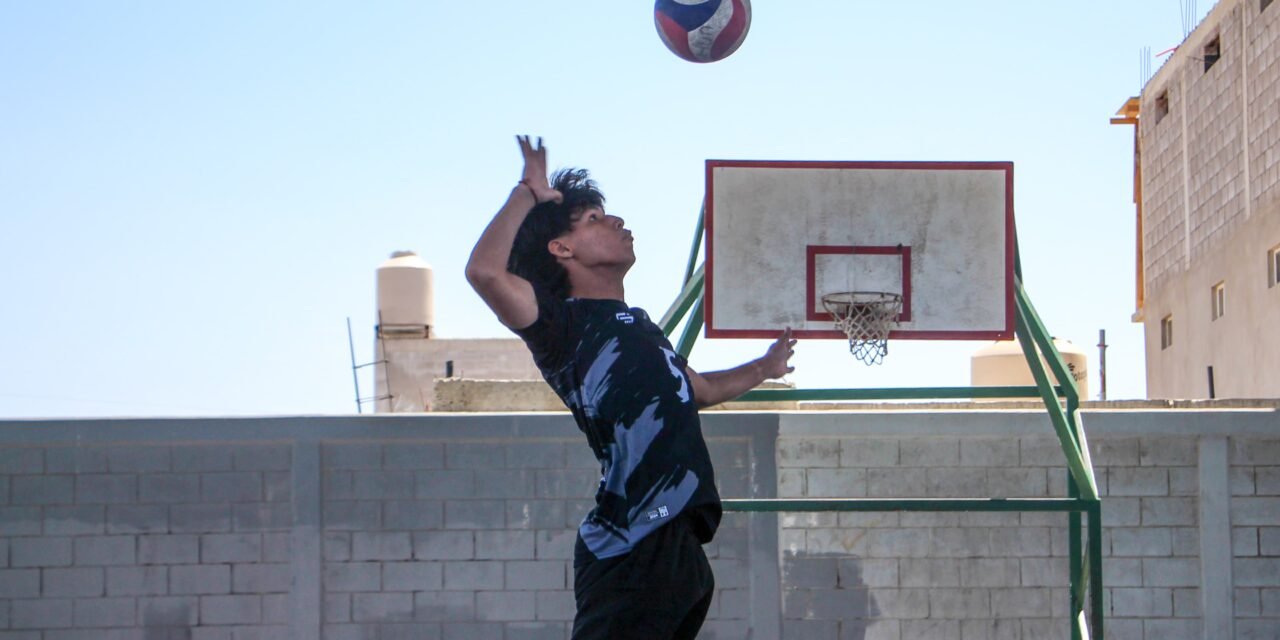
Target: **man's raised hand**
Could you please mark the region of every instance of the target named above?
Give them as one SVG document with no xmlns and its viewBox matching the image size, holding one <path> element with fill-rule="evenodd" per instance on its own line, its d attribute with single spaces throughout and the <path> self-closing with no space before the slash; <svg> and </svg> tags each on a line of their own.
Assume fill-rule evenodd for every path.
<svg viewBox="0 0 1280 640">
<path fill-rule="evenodd" d="M 542 143 L 541 137 L 537 138 L 536 145 L 529 136 L 516 136 L 524 161 L 523 175 L 520 182 L 527 186 L 538 203 L 549 202 L 563 202 L 563 195 L 549 185 L 547 175 L 546 150 Z"/>
<path fill-rule="evenodd" d="M 788 360 L 794 353 L 794 347 L 797 341 L 792 338 L 791 328 L 787 327 L 783 333 L 769 348 L 765 355 L 759 361 L 762 371 L 766 379 L 776 379 L 781 378 L 786 374 L 794 371 L 794 366 L 790 366 Z"/>
</svg>

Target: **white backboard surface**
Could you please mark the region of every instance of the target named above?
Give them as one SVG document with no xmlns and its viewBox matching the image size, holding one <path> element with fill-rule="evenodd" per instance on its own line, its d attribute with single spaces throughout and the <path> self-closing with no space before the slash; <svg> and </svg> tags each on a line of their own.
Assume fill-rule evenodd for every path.
<svg viewBox="0 0 1280 640">
<path fill-rule="evenodd" d="M 1013 265 L 1014 261 L 1013 164 L 1006 162 L 820 162 L 707 160 L 706 166 L 706 230 L 705 335 L 709 338 L 772 338 L 789 325 L 797 337 L 844 339 L 820 304 L 822 294 L 846 291 L 884 291 L 903 295 L 903 311 L 890 339 L 995 340 L 1013 337 Z"/>
</svg>

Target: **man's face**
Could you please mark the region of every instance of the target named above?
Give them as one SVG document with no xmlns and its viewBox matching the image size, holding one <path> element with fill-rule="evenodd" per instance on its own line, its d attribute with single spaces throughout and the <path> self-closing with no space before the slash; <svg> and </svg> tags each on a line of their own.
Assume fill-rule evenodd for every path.
<svg viewBox="0 0 1280 640">
<path fill-rule="evenodd" d="M 628 268 L 635 262 L 634 242 L 631 232 L 624 227 L 623 218 L 606 214 L 599 208 L 585 209 L 572 225 L 570 231 L 556 240 L 569 249 L 574 260 L 584 267 L 591 267 L 611 265 Z"/>
</svg>

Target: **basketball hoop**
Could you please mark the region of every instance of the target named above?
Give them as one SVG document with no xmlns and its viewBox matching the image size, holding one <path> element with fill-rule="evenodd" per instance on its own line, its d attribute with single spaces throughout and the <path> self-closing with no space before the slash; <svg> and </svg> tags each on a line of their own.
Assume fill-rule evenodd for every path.
<svg viewBox="0 0 1280 640">
<path fill-rule="evenodd" d="M 887 351 L 887 342 L 891 329 L 897 325 L 902 305 L 902 295 L 885 292 L 854 292 L 825 293 L 822 297 L 822 304 L 833 317 L 836 328 L 845 333 L 849 340 L 850 352 L 859 360 L 869 366 L 882 363 Z"/>
</svg>

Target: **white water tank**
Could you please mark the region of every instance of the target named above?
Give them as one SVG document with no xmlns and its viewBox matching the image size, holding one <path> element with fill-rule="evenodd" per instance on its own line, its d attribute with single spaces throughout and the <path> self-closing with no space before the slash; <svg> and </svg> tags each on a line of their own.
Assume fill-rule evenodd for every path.
<svg viewBox="0 0 1280 640">
<path fill-rule="evenodd" d="M 998 341 L 980 349 L 971 358 L 971 385 L 976 387 L 993 386 L 1035 386 L 1035 381 L 1018 340 Z M 1088 363 L 1085 351 L 1066 340 L 1053 337 L 1053 344 L 1061 355 L 1077 387 L 1081 401 L 1089 400 Z M 1046 374 L 1056 381 L 1051 370 L 1044 363 Z M 1041 356 L 1042 365 L 1045 359 Z M 1018 398 L 1025 401 L 1029 398 Z"/>
<path fill-rule="evenodd" d="M 413 251 L 396 251 L 378 267 L 376 277 L 378 324 L 379 336 L 385 338 L 406 337 L 431 338 L 434 332 L 433 269 Z"/>
</svg>

